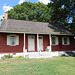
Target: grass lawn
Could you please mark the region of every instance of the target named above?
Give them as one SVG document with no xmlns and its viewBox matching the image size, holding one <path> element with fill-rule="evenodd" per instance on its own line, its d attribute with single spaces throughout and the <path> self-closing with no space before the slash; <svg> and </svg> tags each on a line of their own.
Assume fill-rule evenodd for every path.
<svg viewBox="0 0 75 75">
<path fill-rule="evenodd" d="M 64 57 L 56 57 L 44 59 L 27 59 L 23 58 L 13 59 L 0 60 L 0 75 L 75 75 L 75 57 L 66 57 L 62 56 Z"/>
</svg>

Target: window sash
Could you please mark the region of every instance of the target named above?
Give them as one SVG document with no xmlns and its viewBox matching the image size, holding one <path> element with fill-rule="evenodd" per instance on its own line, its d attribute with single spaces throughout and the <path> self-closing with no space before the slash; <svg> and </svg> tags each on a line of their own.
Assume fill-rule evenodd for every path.
<svg viewBox="0 0 75 75">
<path fill-rule="evenodd" d="M 41 37 L 37 37 L 40 39 L 44 38 L 40 36 Z"/>
<path fill-rule="evenodd" d="M 16 43 L 16 36 L 10 36 L 10 45 L 15 45 Z"/>
<path fill-rule="evenodd" d="M 68 42 L 67 38 L 64 38 L 64 44 L 68 44 Z"/>
<path fill-rule="evenodd" d="M 69 37 L 62 37 L 62 44 L 65 45 L 69 45 L 70 44 L 70 40 Z"/>
<path fill-rule="evenodd" d="M 52 38 L 51 42 L 52 40 L 51 44 L 54 45 L 58 45 L 58 37 L 56 36 L 52 36 Z"/>
<path fill-rule="evenodd" d="M 29 36 L 29 39 L 34 39 L 34 37 L 33 36 Z"/>
<path fill-rule="evenodd" d="M 20 45 L 19 44 L 19 36 L 17 35 L 9 34 L 11 35 L 7 35 L 7 45 L 12 46 Z"/>
<path fill-rule="evenodd" d="M 52 45 L 55 45 L 56 43 L 56 38 L 54 37 L 52 37 Z"/>
</svg>

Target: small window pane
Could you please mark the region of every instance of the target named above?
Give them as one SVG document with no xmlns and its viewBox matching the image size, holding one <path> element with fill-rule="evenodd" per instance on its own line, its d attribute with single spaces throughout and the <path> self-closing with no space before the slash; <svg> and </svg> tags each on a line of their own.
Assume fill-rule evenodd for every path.
<svg viewBox="0 0 75 75">
<path fill-rule="evenodd" d="M 39 39 L 42 39 L 42 37 L 39 37 Z"/>
<path fill-rule="evenodd" d="M 11 45 L 15 45 L 16 41 L 16 37 L 14 36 L 10 36 L 10 43 Z"/>
<path fill-rule="evenodd" d="M 56 44 L 56 38 L 54 37 L 52 37 L 52 44 Z"/>
<path fill-rule="evenodd" d="M 34 39 L 34 37 L 30 36 L 29 35 L 29 39 Z"/>
<path fill-rule="evenodd" d="M 68 40 L 67 42 L 67 38 L 64 38 L 64 44 L 67 44 Z"/>
</svg>

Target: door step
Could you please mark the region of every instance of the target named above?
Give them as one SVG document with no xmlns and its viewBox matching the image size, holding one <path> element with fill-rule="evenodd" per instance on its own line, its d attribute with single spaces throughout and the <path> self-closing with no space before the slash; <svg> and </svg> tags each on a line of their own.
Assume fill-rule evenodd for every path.
<svg viewBox="0 0 75 75">
<path fill-rule="evenodd" d="M 24 57 L 27 58 L 51 58 L 52 56 L 51 57 L 51 52 L 28 52 L 24 54 Z"/>
</svg>

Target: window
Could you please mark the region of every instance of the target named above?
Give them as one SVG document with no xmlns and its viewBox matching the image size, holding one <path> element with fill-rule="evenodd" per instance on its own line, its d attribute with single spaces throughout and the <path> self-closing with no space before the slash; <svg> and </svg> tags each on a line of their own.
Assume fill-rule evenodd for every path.
<svg viewBox="0 0 75 75">
<path fill-rule="evenodd" d="M 7 35 L 7 45 L 12 46 L 20 45 L 19 44 L 19 36 L 17 35 Z"/>
<path fill-rule="evenodd" d="M 16 53 L 13 53 L 13 55 L 16 55 Z"/>
<path fill-rule="evenodd" d="M 64 44 L 67 44 L 67 38 L 64 38 Z"/>
<path fill-rule="evenodd" d="M 62 37 L 62 44 L 65 45 L 69 45 L 70 43 L 69 37 Z"/>
<path fill-rule="evenodd" d="M 54 37 L 52 37 L 52 44 L 56 44 L 56 38 Z"/>
<path fill-rule="evenodd" d="M 42 39 L 41 35 L 39 38 L 40 39 Z"/>
<path fill-rule="evenodd" d="M 52 36 L 52 45 L 58 45 L 58 37 L 54 36 Z"/>
<path fill-rule="evenodd" d="M 10 45 L 15 45 L 16 43 L 16 36 L 10 36 Z"/>
<path fill-rule="evenodd" d="M 34 39 L 34 37 L 33 36 L 29 36 L 29 39 Z"/>
</svg>

